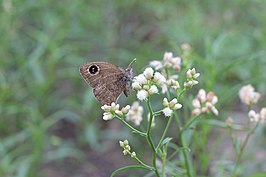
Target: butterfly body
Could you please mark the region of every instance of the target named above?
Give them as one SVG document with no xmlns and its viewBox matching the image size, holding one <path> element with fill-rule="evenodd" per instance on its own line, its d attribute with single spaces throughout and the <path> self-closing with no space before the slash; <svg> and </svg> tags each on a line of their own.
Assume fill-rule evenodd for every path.
<svg viewBox="0 0 266 177">
<path fill-rule="evenodd" d="M 88 62 L 81 66 L 79 70 L 81 75 L 87 83 L 89 85 L 93 88 L 93 92 L 98 101 L 103 105 L 109 105 L 113 102 L 116 102 L 118 98 L 123 91 L 126 96 L 129 96 L 130 92 L 130 83 L 133 77 L 132 68 L 130 67 L 126 69 L 121 68 L 115 65 L 105 62 Z"/>
</svg>

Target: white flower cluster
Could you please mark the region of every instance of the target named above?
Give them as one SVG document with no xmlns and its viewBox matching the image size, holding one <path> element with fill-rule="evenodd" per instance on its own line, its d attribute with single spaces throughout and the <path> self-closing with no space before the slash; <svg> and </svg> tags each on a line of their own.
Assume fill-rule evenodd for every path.
<svg viewBox="0 0 266 177">
<path fill-rule="evenodd" d="M 143 107 L 139 105 L 139 102 L 135 101 L 131 106 L 130 110 L 129 110 L 127 115 L 126 116 L 126 120 L 128 121 L 132 121 L 135 125 L 139 126 L 142 120 L 143 108 Z"/>
<path fill-rule="evenodd" d="M 133 151 L 132 153 L 131 150 L 130 152 L 131 148 L 129 144 L 128 140 L 123 140 L 125 141 L 119 141 L 120 147 L 122 147 L 124 149 L 123 152 L 124 155 L 130 154 L 132 158 L 136 157 L 136 153 Z"/>
<path fill-rule="evenodd" d="M 197 80 L 194 79 L 197 79 L 200 75 L 200 73 L 197 73 L 195 68 L 191 69 L 189 69 L 186 73 L 187 80 L 184 84 L 184 87 L 189 88 L 199 83 Z"/>
<path fill-rule="evenodd" d="M 176 91 L 177 90 L 180 88 L 180 85 L 178 81 L 177 82 L 178 76 L 179 75 L 171 75 L 167 80 L 165 83 L 165 84 L 162 85 L 162 92 L 163 94 L 167 92 L 168 88 L 168 86 L 172 88 L 172 89 Z"/>
<path fill-rule="evenodd" d="M 101 109 L 106 112 L 103 113 L 103 119 L 105 120 L 109 120 L 113 119 L 116 115 L 122 116 L 127 114 L 129 112 L 130 108 L 130 106 L 128 105 L 124 107 L 120 110 L 119 109 L 119 104 L 117 104 L 113 102 L 112 104 L 111 102 L 111 106 L 107 105 L 102 106 Z"/>
<path fill-rule="evenodd" d="M 248 114 L 249 117 L 251 122 L 255 122 L 264 123 L 266 118 L 266 108 L 262 108 L 260 112 L 261 113 L 257 113 L 253 110 L 250 110 Z"/>
<path fill-rule="evenodd" d="M 243 86 L 239 91 L 239 96 L 242 102 L 247 105 L 251 105 L 257 103 L 260 97 L 260 93 L 253 91 L 255 90 L 253 86 L 249 84 L 250 85 Z"/>
<path fill-rule="evenodd" d="M 157 60 L 152 61 L 150 62 L 150 66 L 151 66 L 157 70 L 158 70 L 164 67 L 171 68 L 175 69 L 177 71 L 181 70 L 181 58 L 179 57 L 174 57 L 172 52 L 165 52 L 164 55 L 163 60 L 162 62 Z"/>
<path fill-rule="evenodd" d="M 154 70 L 150 67 L 148 68 L 146 68 L 145 71 L 141 74 L 133 78 L 132 88 L 137 91 L 137 98 L 142 101 L 147 99 L 148 96 L 159 92 L 157 86 L 161 86 L 166 80 L 164 76 L 160 73 L 158 72 L 154 72 Z"/>
<path fill-rule="evenodd" d="M 206 91 L 202 89 L 200 89 L 198 93 L 197 98 L 195 98 L 192 102 L 193 107 L 194 105 L 194 110 L 192 111 L 192 115 L 197 116 L 201 114 L 202 113 L 209 113 L 210 111 L 214 113 L 217 117 L 218 113 L 218 111 L 215 106 L 215 105 L 218 101 L 218 97 L 213 93 L 215 92 L 210 92 L 207 94 L 206 95 Z"/>
<path fill-rule="evenodd" d="M 179 103 L 178 102 L 176 98 L 175 98 L 169 102 L 167 98 L 165 98 L 163 99 L 163 103 L 164 109 L 162 111 L 166 117 L 170 117 L 172 114 L 174 110 L 181 109 L 182 107 L 183 106 Z"/>
</svg>

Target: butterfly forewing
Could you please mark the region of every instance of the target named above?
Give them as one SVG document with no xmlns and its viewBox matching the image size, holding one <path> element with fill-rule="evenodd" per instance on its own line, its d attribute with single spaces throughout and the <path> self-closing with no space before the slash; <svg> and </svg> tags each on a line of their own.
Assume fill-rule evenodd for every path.
<svg viewBox="0 0 266 177">
<path fill-rule="evenodd" d="M 106 104 L 109 105 L 113 102 L 116 102 L 117 99 L 122 92 L 126 89 L 128 81 L 127 83 L 125 80 L 125 70 L 115 65 L 105 62 L 90 62 L 85 64 L 80 67 L 80 72 L 85 81 L 93 88 L 93 92 L 98 101 L 100 101 L 102 105 Z"/>
</svg>

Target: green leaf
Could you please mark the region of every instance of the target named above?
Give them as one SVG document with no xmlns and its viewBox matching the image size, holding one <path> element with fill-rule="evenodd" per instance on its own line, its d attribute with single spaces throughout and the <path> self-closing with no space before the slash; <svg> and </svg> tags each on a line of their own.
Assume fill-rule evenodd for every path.
<svg viewBox="0 0 266 177">
<path fill-rule="evenodd" d="M 164 139 L 162 143 L 162 146 L 169 143 L 173 138 L 168 137 Z"/>
<path fill-rule="evenodd" d="M 111 175 L 111 177 L 113 177 L 118 174 L 126 170 L 134 168 L 140 168 L 148 170 L 154 170 L 140 165 L 130 165 L 128 166 L 122 167 L 114 171 Z"/>
<path fill-rule="evenodd" d="M 198 123 L 201 124 L 206 124 L 204 125 L 208 124 L 206 125 L 217 126 L 223 128 L 228 128 L 228 126 L 225 122 L 217 120 L 210 119 L 212 120 L 198 120 Z M 231 128 L 235 130 L 243 130 L 243 126 L 235 124 L 233 124 Z"/>
</svg>

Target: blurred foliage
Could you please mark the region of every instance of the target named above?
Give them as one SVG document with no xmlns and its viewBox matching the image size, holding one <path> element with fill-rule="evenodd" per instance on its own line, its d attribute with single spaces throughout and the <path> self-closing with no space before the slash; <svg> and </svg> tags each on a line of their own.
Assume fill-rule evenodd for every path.
<svg viewBox="0 0 266 177">
<path fill-rule="evenodd" d="M 32 0 L 2 0 L 0 6 L 0 135 L 0 176 L 11 177 L 33 177 L 40 174 L 38 169 L 43 169 L 51 163 L 60 166 L 59 162 L 67 158 L 78 159 L 76 163 L 93 163 L 86 159 L 87 150 L 100 153 L 107 152 L 112 143 L 107 139 L 117 142 L 118 138 L 130 137 L 129 130 L 120 127 L 116 123 L 102 122 L 100 106 L 96 101 L 88 87 L 79 75 L 78 66 L 87 61 L 104 60 L 126 67 L 133 58 L 138 58 L 135 67 L 135 73 L 140 72 L 152 59 L 161 59 L 165 51 L 173 51 L 177 55 L 181 54 L 180 47 L 181 43 L 188 43 L 194 48 L 191 58 L 201 75 L 201 86 L 209 90 L 214 90 L 221 98 L 220 107 L 236 107 L 237 90 L 244 84 L 251 83 L 255 85 L 261 93 L 265 93 L 266 89 L 265 79 L 266 59 L 266 1 L 252 0 L 206 0 L 200 1 L 194 0 L 144 1 L 78 0 L 80 1 L 63 0 L 59 1 L 45 0 L 36 1 Z M 141 141 L 132 140 L 136 147 L 142 148 Z M 106 171 L 107 175 L 118 166 L 113 165 Z M 129 102 L 136 98 L 132 96 L 128 101 L 121 97 L 121 102 Z M 74 170 L 64 176 L 75 174 Z M 63 163 L 67 167 L 61 169 L 66 171 L 69 167 Z M 41 176 L 50 176 L 45 173 Z"/>
</svg>

